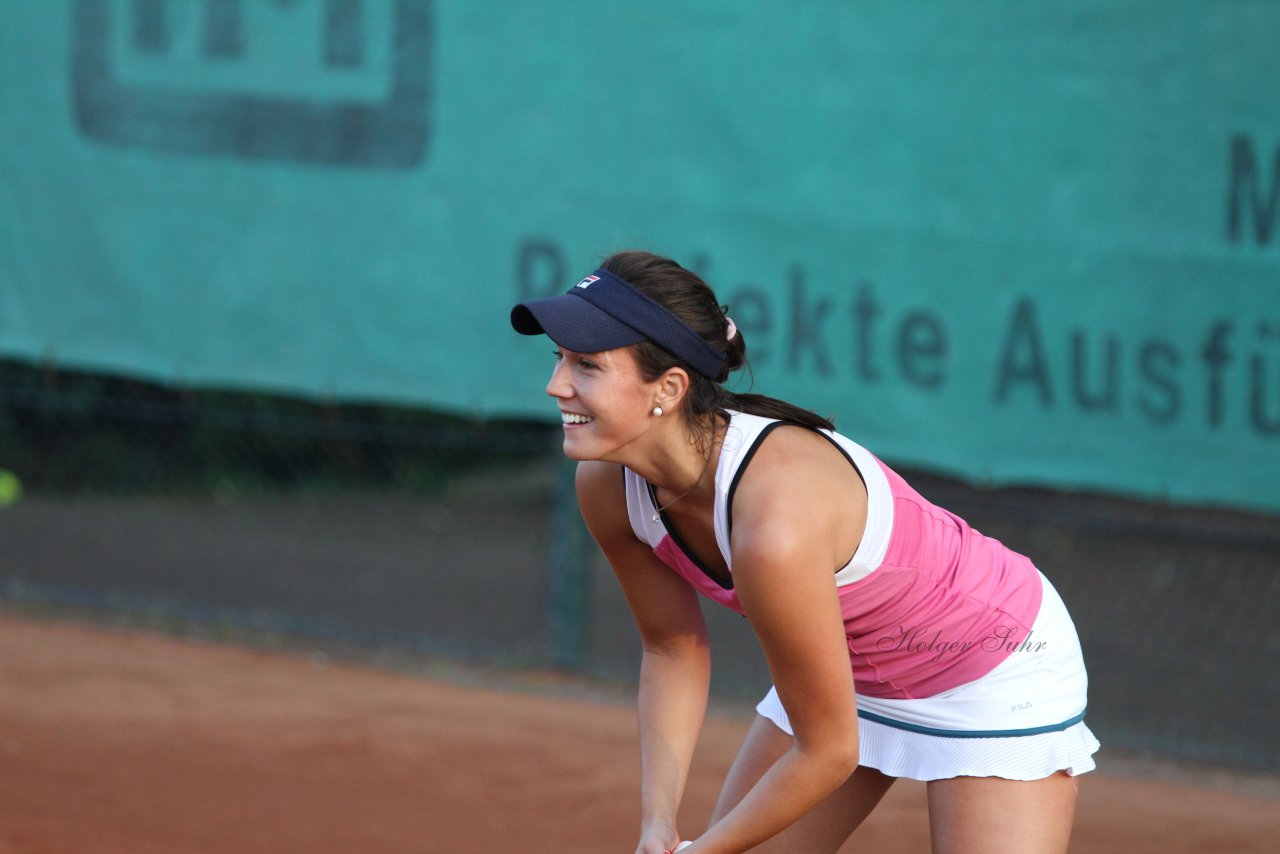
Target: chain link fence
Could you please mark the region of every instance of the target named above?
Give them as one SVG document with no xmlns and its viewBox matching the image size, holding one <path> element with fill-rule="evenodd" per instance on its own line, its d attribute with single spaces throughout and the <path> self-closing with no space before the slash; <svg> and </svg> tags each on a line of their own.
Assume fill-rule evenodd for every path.
<svg viewBox="0 0 1280 854">
<path fill-rule="evenodd" d="M 571 468 L 559 454 L 558 428 L 536 423 L 477 421 L 422 410 L 171 387 L 122 378 L 0 361 L 0 466 L 21 481 L 23 491 L 0 496 L 0 597 L 11 608 L 78 612 L 235 640 L 393 657 L 423 655 L 517 667 L 553 667 L 622 682 L 635 679 L 639 644 L 621 595 L 583 530 L 572 497 Z M 905 475 L 928 497 L 1035 559 L 1065 598 L 1080 631 L 1091 676 L 1089 721 L 1107 746 L 1280 774 L 1280 735 L 1271 719 L 1280 705 L 1280 518 L 1030 489 L 981 490 L 909 470 Z M 768 687 L 768 676 L 746 621 L 714 606 L 706 610 L 712 633 L 715 693 L 734 701 L 757 697 Z"/>
<path fill-rule="evenodd" d="M 538 665 L 544 660 L 541 603 L 551 499 L 530 469 L 547 469 L 554 445 L 545 424 L 480 422 L 407 408 L 318 402 L 273 396 L 174 388 L 117 377 L 26 366 L 0 362 L 0 464 L 22 482 L 22 496 L 0 513 L 4 591 L 10 601 L 91 607 L 164 624 L 197 623 L 227 635 L 247 632 L 369 647 L 389 646 Z M 513 610 L 483 634 L 474 632 L 474 613 L 491 596 L 496 611 L 507 601 Z"/>
</svg>

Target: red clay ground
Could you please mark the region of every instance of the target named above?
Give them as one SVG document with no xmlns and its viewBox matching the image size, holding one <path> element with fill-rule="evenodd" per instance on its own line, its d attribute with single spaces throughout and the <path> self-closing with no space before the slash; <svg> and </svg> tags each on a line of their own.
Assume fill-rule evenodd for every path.
<svg viewBox="0 0 1280 854">
<path fill-rule="evenodd" d="M 32 853 L 250 852 L 632 852 L 634 843 L 637 768 L 633 715 L 629 703 L 546 677 L 505 678 L 502 690 L 285 654 L 260 652 L 144 632 L 0 613 L 0 851 Z M 1133 765 L 1085 776 L 1072 852 L 1178 854 L 1272 852 L 1280 842 L 1280 788 L 1267 781 L 1242 782 L 1218 776 L 1195 786 L 1186 772 L 1160 779 L 1133 775 Z M 893 854 L 929 850 L 922 784 L 899 783 L 845 849 Z M 687 795 L 686 832 L 694 835 L 707 814 L 746 724 L 743 715 L 720 715 L 708 720 Z"/>
</svg>

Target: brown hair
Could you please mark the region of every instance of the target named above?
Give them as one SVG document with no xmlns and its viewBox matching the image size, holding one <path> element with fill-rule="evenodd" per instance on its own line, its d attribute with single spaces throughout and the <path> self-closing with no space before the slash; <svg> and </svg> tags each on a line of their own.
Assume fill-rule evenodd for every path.
<svg viewBox="0 0 1280 854">
<path fill-rule="evenodd" d="M 728 319 L 711 288 L 696 274 L 670 259 L 642 251 L 627 250 L 613 254 L 600 265 L 667 309 L 726 357 L 725 371 L 715 381 L 692 369 L 680 359 L 647 339 L 634 345 L 639 364 L 647 379 L 652 381 L 674 366 L 684 367 L 690 376 L 690 387 L 682 402 L 682 413 L 703 442 L 711 433 L 711 414 L 726 415 L 729 409 L 818 429 L 834 429 L 833 422 L 815 413 L 784 401 L 758 394 L 732 392 L 722 385 L 730 373 L 746 365 L 746 344 L 740 330 L 728 339 Z"/>
</svg>

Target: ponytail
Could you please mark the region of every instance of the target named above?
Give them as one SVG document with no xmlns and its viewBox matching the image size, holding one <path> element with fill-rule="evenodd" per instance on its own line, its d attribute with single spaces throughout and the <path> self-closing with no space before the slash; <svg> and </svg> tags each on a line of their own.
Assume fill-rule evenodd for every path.
<svg viewBox="0 0 1280 854">
<path fill-rule="evenodd" d="M 835 430 L 834 422 L 814 412 L 782 400 L 754 393 L 738 394 L 725 390 L 727 400 L 723 408 L 816 429 Z"/>
</svg>

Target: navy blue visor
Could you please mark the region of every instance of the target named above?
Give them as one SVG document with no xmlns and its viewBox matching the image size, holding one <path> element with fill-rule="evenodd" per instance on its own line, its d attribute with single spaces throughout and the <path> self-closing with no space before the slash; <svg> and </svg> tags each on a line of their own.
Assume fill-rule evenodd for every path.
<svg viewBox="0 0 1280 854">
<path fill-rule="evenodd" d="M 558 344 L 575 352 L 593 353 L 630 345 L 647 339 L 658 345 L 704 376 L 718 381 L 724 371 L 725 357 L 671 312 L 607 270 L 598 269 L 564 294 L 520 303 L 511 310 L 511 324 L 518 333 L 529 335 L 545 334 Z"/>
</svg>

